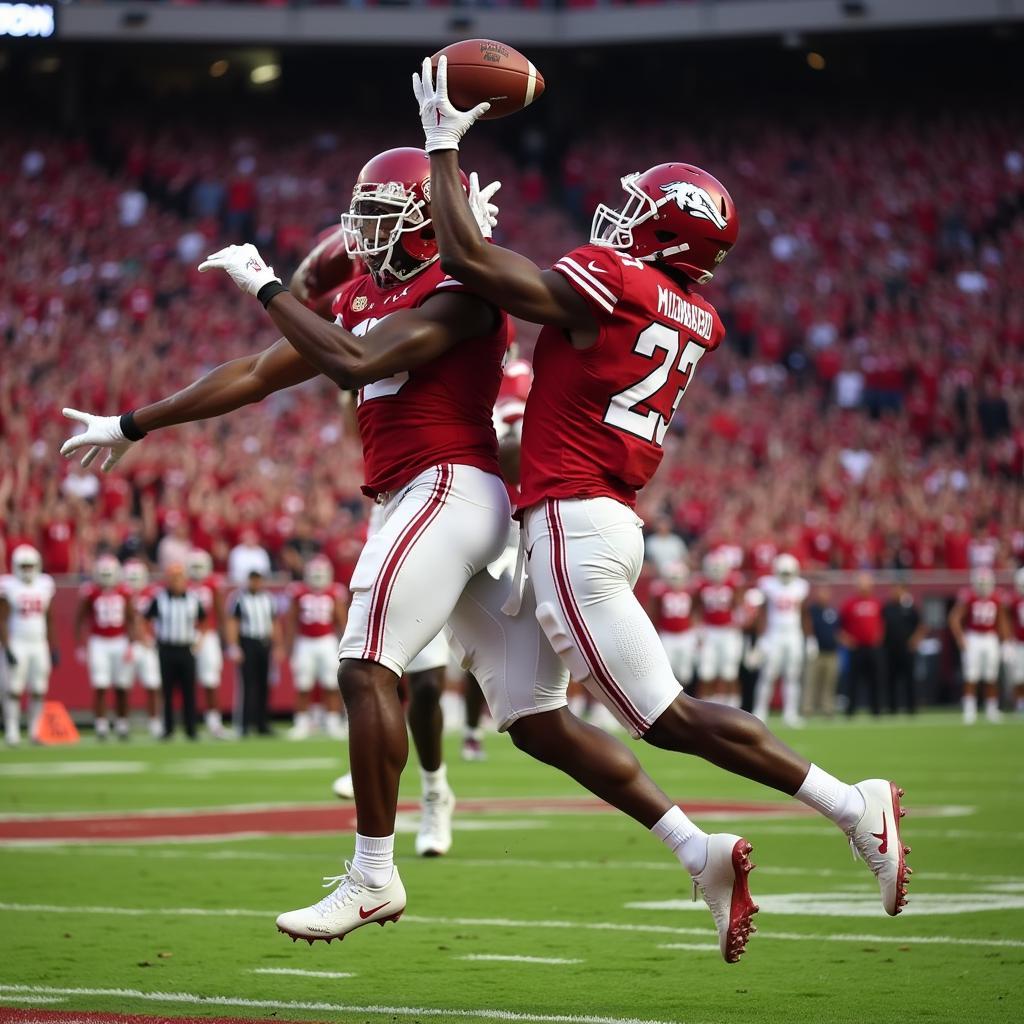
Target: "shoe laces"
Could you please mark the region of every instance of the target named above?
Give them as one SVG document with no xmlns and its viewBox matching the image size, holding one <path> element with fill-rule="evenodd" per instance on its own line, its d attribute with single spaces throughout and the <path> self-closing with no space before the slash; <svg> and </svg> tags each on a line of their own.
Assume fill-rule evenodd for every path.
<svg viewBox="0 0 1024 1024">
<path fill-rule="evenodd" d="M 322 880 L 324 889 L 334 887 L 332 892 L 314 905 L 313 909 L 322 914 L 328 913 L 350 904 L 356 897 L 364 892 L 366 888 L 361 876 L 350 861 L 345 861 L 345 873 L 337 876 L 324 876 Z"/>
</svg>

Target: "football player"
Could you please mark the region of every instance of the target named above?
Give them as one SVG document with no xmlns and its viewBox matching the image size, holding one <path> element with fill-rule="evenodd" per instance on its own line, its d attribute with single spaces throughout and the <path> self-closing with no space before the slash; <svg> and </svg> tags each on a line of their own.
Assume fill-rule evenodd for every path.
<svg viewBox="0 0 1024 1024">
<path fill-rule="evenodd" d="M 288 588 L 290 601 L 285 626 L 285 644 L 290 653 L 290 665 L 295 688 L 295 712 L 293 726 L 288 735 L 289 739 L 302 740 L 311 736 L 312 724 L 309 709 L 313 687 L 319 684 L 326 708 L 325 728 L 329 738 L 342 740 L 347 738 L 347 725 L 341 713 L 340 693 L 337 687 L 337 652 L 339 637 L 344 629 L 349 595 L 344 585 L 334 582 L 332 565 L 325 556 L 315 556 L 306 563 L 303 581 Z"/>
<path fill-rule="evenodd" d="M 1024 566 L 1017 569 L 1014 575 L 1014 586 L 1015 592 L 1010 602 L 1009 611 L 1012 640 L 1008 642 L 1007 657 L 1009 661 L 1009 676 L 1011 684 L 1014 688 L 1015 711 L 1019 714 L 1024 713 Z"/>
<path fill-rule="evenodd" d="M 817 655 L 816 644 L 806 603 L 810 588 L 807 581 L 799 576 L 799 563 L 793 555 L 782 552 L 773 561 L 773 573 L 758 580 L 757 587 L 765 597 L 759 624 L 760 636 L 758 643 L 763 661 L 756 689 L 753 713 L 763 721 L 767 721 L 775 682 L 781 675 L 783 682 L 783 723 L 791 728 L 804 725 L 799 712 L 801 695 L 801 678 L 805 657 Z"/>
<path fill-rule="evenodd" d="M 94 694 L 94 727 L 96 738 L 102 742 L 110 736 L 110 723 L 107 715 L 106 694 L 113 687 L 116 713 L 115 732 L 119 739 L 127 740 L 130 734 L 128 698 L 132 679 L 132 654 L 130 639 L 135 629 L 135 611 L 131 592 L 122 583 L 122 568 L 113 555 L 101 555 L 96 561 L 93 572 L 93 581 L 82 586 L 75 624 L 76 644 L 79 660 L 86 664 Z"/>
<path fill-rule="evenodd" d="M 52 577 L 42 572 L 42 561 L 38 550 L 26 543 L 15 547 L 11 555 L 12 574 L 0 576 L 0 648 L 7 664 L 7 681 L 3 693 L 5 740 L 10 746 L 20 743 L 20 720 L 22 696 L 27 689 L 30 695 L 29 720 L 29 735 L 33 738 L 47 692 L 56 649 L 52 615 L 52 603 L 55 587 Z"/>
<path fill-rule="evenodd" d="M 721 549 L 708 554 L 704 561 L 704 575 L 696 590 L 697 609 L 702 626 L 698 671 L 701 687 L 701 696 L 734 707 L 741 706 L 738 682 L 740 664 L 743 653 L 743 637 L 736 619 L 742 593 L 741 579 Z"/>
<path fill-rule="evenodd" d="M 985 716 L 991 722 L 1001 721 L 999 703 L 1000 640 L 1009 639 L 1007 615 L 1002 596 L 996 591 L 994 571 L 987 567 L 978 567 L 971 572 L 970 587 L 961 594 L 949 614 L 948 624 L 955 641 L 962 654 L 964 689 L 962 700 L 963 723 L 970 725 L 976 723 L 978 702 L 977 698 L 978 684 L 981 683 L 985 700 Z"/>
<path fill-rule="evenodd" d="M 688 686 L 692 677 L 696 654 L 696 632 L 694 624 L 693 594 L 688 586 L 689 570 L 685 562 L 675 562 L 666 567 L 664 579 L 655 580 L 652 584 L 650 593 L 653 614 L 652 618 L 658 630 L 660 640 L 667 653 L 675 677 L 682 687 Z"/>
<path fill-rule="evenodd" d="M 739 224 L 732 199 L 715 177 L 689 164 L 669 163 L 622 179 L 627 198 L 623 209 L 597 207 L 590 242 L 561 258 L 546 273 L 517 253 L 484 242 L 465 200 L 458 160 L 459 140 L 489 105 L 459 112 L 446 97 L 447 60 L 439 58 L 436 85 L 429 58 L 412 80 L 431 162 L 432 220 L 445 271 L 510 314 L 543 325 L 534 355 L 535 378 L 523 424 L 521 521 L 538 621 L 574 677 L 586 680 L 631 731 L 656 746 L 703 756 L 722 767 L 793 795 L 840 825 L 876 876 L 886 913 L 897 914 L 903 905 L 908 871 L 899 832 L 899 789 L 881 778 L 848 786 L 787 748 L 756 718 L 732 707 L 692 699 L 681 691 L 654 628 L 632 591 L 643 561 L 642 524 L 633 510 L 637 491 L 651 478 L 662 457 L 662 442 L 701 357 L 719 346 L 724 332 L 716 311 L 695 289 L 710 279 L 736 240 Z M 591 769 L 595 737 L 575 729 L 569 742 L 557 716 L 564 712 L 564 689 L 557 702 L 531 688 L 532 704 L 520 708 L 514 741 L 537 757 L 561 768 L 669 840 L 713 909 L 725 959 L 736 959 L 745 946 L 755 908 L 746 887 L 750 844 L 736 835 L 707 836 L 673 803 L 650 792 L 610 791 Z"/>
<path fill-rule="evenodd" d="M 161 681 L 158 655 L 152 622 L 145 616 L 157 588 L 150 583 L 148 568 L 144 561 L 129 558 L 124 564 L 123 571 L 124 583 L 131 595 L 136 628 L 131 647 L 132 660 L 131 671 L 132 679 L 140 682 L 144 690 L 149 732 L 152 737 L 158 739 L 164 734 L 160 706 Z"/>
<path fill-rule="evenodd" d="M 186 559 L 186 572 L 189 580 L 188 589 L 195 593 L 205 613 L 196 655 L 196 677 L 204 694 L 206 727 L 211 736 L 218 739 L 226 738 L 219 702 L 219 695 L 223 670 L 222 632 L 224 620 L 224 578 L 213 571 L 213 560 L 208 552 L 199 548 L 191 550 Z"/>
</svg>

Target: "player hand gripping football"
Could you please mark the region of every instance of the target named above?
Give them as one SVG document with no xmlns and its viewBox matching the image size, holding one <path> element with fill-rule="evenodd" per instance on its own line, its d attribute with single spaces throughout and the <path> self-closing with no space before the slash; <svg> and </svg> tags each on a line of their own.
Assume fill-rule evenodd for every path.
<svg viewBox="0 0 1024 1024">
<path fill-rule="evenodd" d="M 435 83 L 430 57 L 424 58 L 421 73 L 414 73 L 412 77 L 414 94 L 418 105 L 426 139 L 426 153 L 442 150 L 458 150 L 460 140 L 477 119 L 490 109 L 489 102 L 482 102 L 469 111 L 459 111 L 449 101 L 447 89 L 447 56 L 441 56 L 438 60 Z"/>
<path fill-rule="evenodd" d="M 230 245 L 210 255 L 197 269 L 202 273 L 216 268 L 226 271 L 240 290 L 256 296 L 262 287 L 272 282 L 280 282 L 272 267 L 267 266 L 254 245 L 249 242 L 242 245 Z"/>
</svg>

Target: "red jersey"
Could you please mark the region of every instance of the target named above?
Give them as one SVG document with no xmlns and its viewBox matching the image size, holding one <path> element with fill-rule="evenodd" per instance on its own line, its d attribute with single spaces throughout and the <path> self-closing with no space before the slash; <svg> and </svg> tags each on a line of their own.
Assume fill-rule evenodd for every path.
<svg viewBox="0 0 1024 1024">
<path fill-rule="evenodd" d="M 190 582 L 187 589 L 195 594 L 206 614 L 202 624 L 204 628 L 215 629 L 219 628 L 216 597 L 222 590 L 224 583 L 223 577 L 216 573 L 211 573 L 203 582 Z"/>
<path fill-rule="evenodd" d="M 310 637 L 321 637 L 333 633 L 336 628 L 336 607 L 340 602 L 344 607 L 348 602 L 348 593 L 345 587 L 338 583 L 333 583 L 325 589 L 315 590 L 303 583 L 295 583 L 289 589 L 289 595 L 297 610 L 297 630 L 299 636 Z"/>
<path fill-rule="evenodd" d="M 845 602 L 840 611 L 840 619 L 843 630 L 850 634 L 856 647 L 875 647 L 881 643 L 884 633 L 884 625 L 882 615 L 882 604 L 876 597 L 855 595 L 851 597 Z"/>
<path fill-rule="evenodd" d="M 508 341 L 508 324 L 506 314 L 496 311 L 494 329 L 483 337 L 467 339 L 425 365 L 364 386 L 358 393 L 358 420 L 363 449 L 366 481 L 362 491 L 371 497 L 398 488 L 424 470 L 443 463 L 469 465 L 500 476 L 492 412 L 502 378 L 502 364 Z M 390 289 L 380 289 L 369 274 L 356 278 L 339 293 L 332 306 L 337 322 L 356 335 L 363 336 L 393 311 L 417 308 L 436 294 L 472 292 L 443 272 L 437 261 L 408 281 Z"/>
<path fill-rule="evenodd" d="M 701 356 L 719 346 L 725 331 L 714 308 L 697 294 L 667 276 L 657 267 L 605 247 L 582 245 L 552 266 L 589 305 L 598 325 L 597 343 L 587 349 L 575 349 L 563 328 L 548 325 L 542 329 L 534 353 L 535 378 L 523 421 L 521 507 L 527 508 L 547 498 L 611 497 L 633 508 L 637 491 L 649 481 L 662 460 L 664 437 Z"/>
<path fill-rule="evenodd" d="M 991 633 L 997 631 L 1001 601 L 998 593 L 993 593 L 986 597 L 981 597 L 972 590 L 968 589 L 961 595 L 960 600 L 965 610 L 963 621 L 963 628 L 967 631 L 983 633 Z"/>
<path fill-rule="evenodd" d="M 132 598 L 132 593 L 122 586 L 107 589 L 91 583 L 83 586 L 80 593 L 90 612 L 90 633 L 95 636 L 110 637 L 122 636 L 126 634 L 128 605 Z"/>
<path fill-rule="evenodd" d="M 693 597 L 688 589 L 681 587 L 674 587 L 661 580 L 654 582 L 651 587 L 651 594 L 656 600 L 656 627 L 660 632 L 673 633 L 681 633 L 690 630 L 693 604 Z"/>
<path fill-rule="evenodd" d="M 773 540 L 766 539 L 752 542 L 748 550 L 748 565 L 757 577 L 768 575 L 772 572 L 774 560 L 779 551 L 777 544 Z"/>
<path fill-rule="evenodd" d="M 135 611 L 140 617 L 144 617 L 149 607 L 150 603 L 157 592 L 158 588 L 155 584 L 149 584 L 137 590 L 129 590 L 130 597 Z"/>
<path fill-rule="evenodd" d="M 1020 642 L 1024 643 L 1024 595 L 1017 595 L 1012 598 L 1010 605 L 1011 624 L 1015 639 Z"/>
<path fill-rule="evenodd" d="M 697 595 L 702 611 L 704 623 L 710 626 L 729 626 L 734 624 L 734 609 L 741 584 L 737 575 L 731 574 L 719 583 L 704 579 L 698 586 Z"/>
</svg>

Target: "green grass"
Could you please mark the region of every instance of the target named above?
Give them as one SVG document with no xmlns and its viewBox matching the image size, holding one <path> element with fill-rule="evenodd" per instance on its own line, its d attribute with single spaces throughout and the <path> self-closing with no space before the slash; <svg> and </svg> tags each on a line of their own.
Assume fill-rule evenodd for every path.
<svg viewBox="0 0 1024 1024">
<path fill-rule="evenodd" d="M 688 898 L 688 880 L 664 849 L 638 826 L 615 814 L 530 814 L 517 810 L 463 818 L 488 828 L 459 832 L 449 857 L 421 862 L 412 856 L 412 833 L 398 835 L 399 862 L 411 901 L 399 925 L 361 930 L 341 944 L 294 945 L 273 929 L 275 913 L 318 899 L 320 875 L 338 873 L 351 850 L 351 836 L 279 837 L 220 842 L 0 848 L 0 1005 L 32 1006 L 33 994 L 12 1002 L 10 985 L 184 993 L 266 1002 L 484 1010 L 720 1024 L 736 1022 L 1017 1021 L 1024 1019 L 1024 807 L 1022 723 L 964 729 L 951 717 L 927 716 L 916 722 L 813 726 L 788 737 L 807 755 L 849 781 L 876 774 L 894 778 L 907 788 L 905 838 L 914 848 L 910 908 L 897 920 L 884 917 L 867 869 L 853 862 L 841 834 L 817 818 L 743 819 L 706 823 L 709 829 L 740 831 L 754 843 L 753 892 L 766 905 L 744 962 L 728 967 L 709 949 L 664 949 L 668 943 L 705 946 L 715 941 L 705 910 L 629 909 L 630 902 Z M 77 748 L 0 751 L 0 813 L 59 812 L 324 801 L 337 747 L 327 742 L 161 745 L 144 740 L 100 747 L 88 736 Z M 467 1020 L 463 1017 L 181 1002 L 52 992 L 53 1007 L 186 1016 L 236 1016 L 354 1022 Z M 574 784 L 517 753 L 504 738 L 490 737 L 486 764 L 463 765 L 450 749 L 450 778 L 459 797 L 576 795 Z M 784 800 L 699 762 L 643 747 L 640 756 L 656 779 L 677 799 Z M 580 959 L 570 966 L 471 961 L 469 953 Z M 352 973 L 336 979 L 253 973 L 269 967 Z M 173 907 L 240 911 L 203 917 L 168 913 Z M 147 908 L 139 915 L 75 911 L 74 907 Z M 55 774 L 69 762 L 91 763 L 96 774 Z M 818 893 L 837 916 L 805 914 Z M 969 809 L 958 817 L 913 812 L 942 807 Z M 417 774 L 409 770 L 402 791 L 415 797 Z"/>
</svg>

